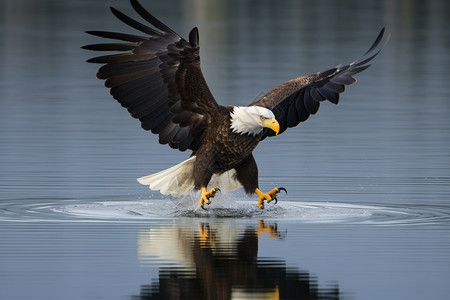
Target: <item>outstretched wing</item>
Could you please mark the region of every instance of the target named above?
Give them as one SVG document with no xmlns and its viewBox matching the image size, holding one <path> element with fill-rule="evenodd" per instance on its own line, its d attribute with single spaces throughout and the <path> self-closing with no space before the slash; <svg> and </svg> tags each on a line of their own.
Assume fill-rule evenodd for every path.
<svg viewBox="0 0 450 300">
<path fill-rule="evenodd" d="M 98 70 L 97 77 L 106 80 L 105 86 L 110 88 L 110 93 L 122 106 L 126 108 L 132 117 L 140 120 L 142 128 L 158 135 L 160 144 L 168 144 L 173 148 L 183 151 L 189 149 L 194 150 L 198 149 L 199 138 L 203 130 L 208 127 L 218 107 L 207 85 L 200 68 L 198 37 L 198 28 L 193 28 L 189 35 L 189 43 L 149 13 L 135 0 L 130 0 L 132 6 L 141 17 L 157 29 L 154 29 L 135 20 L 115 9 L 111 8 L 112 13 L 119 19 L 128 25 L 144 33 L 145 36 L 122 33 L 103 31 L 88 31 L 87 33 L 97 36 L 122 41 L 122 43 L 111 43 L 87 45 L 84 49 L 99 51 L 124 51 L 125 53 L 106 55 L 89 59 L 88 62 L 106 64 Z"/>
<path fill-rule="evenodd" d="M 335 104 L 339 102 L 339 94 L 345 91 L 345 85 L 351 85 L 357 81 L 353 76 L 369 67 L 367 63 L 371 60 L 380 52 L 383 47 L 376 51 L 383 37 L 385 29 L 383 28 L 375 41 L 368 51 L 359 59 L 347 65 L 339 66 L 313 74 L 296 78 L 282 84 L 276 87 L 250 104 L 249 105 L 262 106 L 272 110 L 280 126 L 279 135 L 289 127 L 295 127 L 301 122 L 307 120 L 310 115 L 317 113 L 321 102 L 327 100 Z M 276 135 L 273 131 L 269 129 L 265 129 L 263 137 Z"/>
</svg>

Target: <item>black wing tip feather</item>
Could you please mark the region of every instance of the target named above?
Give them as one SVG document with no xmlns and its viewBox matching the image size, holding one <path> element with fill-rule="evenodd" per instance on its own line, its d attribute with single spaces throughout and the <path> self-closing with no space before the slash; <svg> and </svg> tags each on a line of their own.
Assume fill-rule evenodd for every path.
<svg viewBox="0 0 450 300">
<path fill-rule="evenodd" d="M 199 34 L 198 29 L 199 28 L 195 27 L 190 31 L 189 36 L 189 42 L 192 47 L 197 48 L 199 45 Z"/>
<path fill-rule="evenodd" d="M 376 39 L 372 45 L 369 49 L 363 56 L 364 56 L 373 51 L 378 46 L 382 39 L 384 35 L 385 31 L 385 25 L 380 31 Z M 389 40 L 390 35 L 389 34 L 385 43 Z M 383 48 L 385 44 L 381 47 L 382 48 Z"/>
<path fill-rule="evenodd" d="M 119 18 L 118 15 L 124 14 L 122 12 L 115 8 L 111 6 L 109 8 L 110 10 L 113 14 L 114 15 Z"/>
<path fill-rule="evenodd" d="M 369 49 L 357 60 L 350 64 L 350 66 L 353 66 L 358 67 L 363 65 L 367 63 L 377 56 L 383 49 L 388 42 L 390 38 L 391 35 L 389 33 L 385 39 L 384 43 L 380 46 L 381 41 L 382 41 L 385 34 L 386 29 L 384 26 L 380 31 L 377 37 Z M 375 49 L 380 48 L 377 50 Z"/>
<path fill-rule="evenodd" d="M 172 34 L 176 36 L 181 39 L 181 37 L 174 31 L 150 13 L 136 0 L 130 0 L 131 5 L 136 12 L 145 20 L 160 30 L 164 32 Z"/>
<path fill-rule="evenodd" d="M 353 62 L 348 65 L 339 68 L 339 73 L 346 73 L 351 76 L 359 73 L 363 71 L 371 66 L 371 64 L 366 64 L 373 59 L 382 51 L 389 40 L 391 35 L 389 34 L 386 38 L 383 44 L 380 46 L 381 41 L 382 41 L 385 34 L 386 28 L 382 27 L 377 37 L 371 46 L 360 58 Z M 353 78 L 354 81 L 350 83 L 345 83 L 345 85 L 350 85 L 356 82 L 357 80 Z"/>
<path fill-rule="evenodd" d="M 135 29 L 145 33 L 152 36 L 159 36 L 162 34 L 156 30 L 145 25 L 137 21 L 118 10 L 113 7 L 110 7 L 110 9 L 114 16 L 115 16 L 120 20 L 131 27 L 135 28 Z"/>
</svg>

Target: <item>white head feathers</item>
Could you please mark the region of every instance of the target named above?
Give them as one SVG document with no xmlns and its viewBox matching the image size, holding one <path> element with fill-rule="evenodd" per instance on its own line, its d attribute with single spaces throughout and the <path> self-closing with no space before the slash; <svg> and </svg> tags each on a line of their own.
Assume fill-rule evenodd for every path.
<svg viewBox="0 0 450 300">
<path fill-rule="evenodd" d="M 270 119 L 276 119 L 272 111 L 266 108 L 259 106 L 253 106 L 245 107 L 235 106 L 231 115 L 231 128 L 234 133 L 254 135 L 259 134 L 266 126 L 264 124 L 265 120 Z"/>
</svg>

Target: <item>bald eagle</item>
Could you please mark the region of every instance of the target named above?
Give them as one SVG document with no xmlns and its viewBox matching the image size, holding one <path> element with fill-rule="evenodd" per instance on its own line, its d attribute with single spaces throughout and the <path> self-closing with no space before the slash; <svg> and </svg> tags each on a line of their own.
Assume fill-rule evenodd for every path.
<svg viewBox="0 0 450 300">
<path fill-rule="evenodd" d="M 181 151 L 192 150 L 190 158 L 164 171 L 139 178 L 139 182 L 163 194 L 180 195 L 192 190 L 201 190 L 200 207 L 210 203 L 218 190 L 233 190 L 242 186 L 247 194 L 257 194 L 259 208 L 264 209 L 264 202 L 276 201 L 278 193 L 285 188 L 275 188 L 265 194 L 259 189 L 257 165 L 252 153 L 258 143 L 268 137 L 283 133 L 287 129 L 307 120 L 310 115 L 317 112 L 322 101 L 327 100 L 336 105 L 346 86 L 357 82 L 353 76 L 369 67 L 368 63 L 383 49 L 379 45 L 384 33 L 384 27 L 369 50 L 359 59 L 347 65 L 341 65 L 310 75 L 295 78 L 276 87 L 247 106 L 223 106 L 216 102 L 202 74 L 199 53 L 199 33 L 196 27 L 190 31 L 188 40 L 184 39 L 148 12 L 135 0 L 130 0 L 132 7 L 151 27 L 135 20 L 111 7 L 112 13 L 121 21 L 143 33 L 139 35 L 106 31 L 86 31 L 90 35 L 122 41 L 121 43 L 109 43 L 86 45 L 84 49 L 99 51 L 120 51 L 124 53 L 106 55 L 93 58 L 87 62 L 105 64 L 98 69 L 97 78 L 106 80 L 105 85 L 116 100 L 127 109 L 131 116 L 139 120 L 143 129 L 159 135 L 159 142 Z"/>
</svg>

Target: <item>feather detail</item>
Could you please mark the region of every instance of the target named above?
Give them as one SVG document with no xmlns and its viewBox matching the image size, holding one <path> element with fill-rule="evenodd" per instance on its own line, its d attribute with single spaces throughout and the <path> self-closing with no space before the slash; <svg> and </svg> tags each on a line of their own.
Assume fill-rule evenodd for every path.
<svg viewBox="0 0 450 300">
<path fill-rule="evenodd" d="M 193 156 L 188 159 L 178 164 L 160 172 L 139 178 L 136 180 L 141 184 L 148 185 L 151 190 L 159 190 L 161 194 L 165 195 L 180 196 L 194 190 L 194 184 L 193 171 L 196 160 L 196 156 Z M 214 174 L 209 182 L 208 187 L 220 188 L 224 192 L 231 191 L 239 188 L 241 185 L 236 178 L 236 169 L 232 169 L 221 174 Z"/>
<path fill-rule="evenodd" d="M 131 27 L 140 31 L 140 35 L 107 31 L 87 31 L 88 34 L 118 41 L 87 45 L 81 48 L 94 51 L 107 52 L 112 51 L 120 53 L 107 54 L 89 59 L 88 62 L 105 64 L 98 69 L 97 78 L 106 80 L 104 85 L 111 89 L 110 93 L 130 114 L 134 118 L 139 119 L 142 128 L 160 136 L 158 141 L 180 151 L 191 150 L 196 151 L 200 144 L 200 137 L 204 128 L 208 128 L 219 111 L 219 107 L 209 89 L 200 69 L 199 44 L 199 34 L 197 28 L 193 28 L 189 35 L 189 42 L 182 38 L 178 34 L 147 11 L 135 0 L 130 0 L 132 6 L 136 12 L 145 22 L 138 21 L 111 7 L 112 13 L 121 21 Z"/>
<path fill-rule="evenodd" d="M 307 120 L 309 116 L 317 113 L 321 102 L 327 100 L 334 104 L 338 104 L 339 100 L 339 95 L 345 91 L 345 86 L 353 84 L 357 81 L 353 76 L 367 69 L 371 65 L 367 63 L 377 56 L 389 39 L 388 35 L 383 44 L 380 44 L 386 29 L 383 28 L 372 45 L 367 52 L 357 60 L 347 65 L 341 65 L 310 75 L 298 77 L 288 81 L 276 87 L 253 102 L 249 106 L 255 105 L 265 107 L 273 111 L 280 125 L 280 129 L 279 134 L 283 133 L 288 127 L 294 127 Z M 265 129 L 262 138 L 276 135 L 272 130 Z"/>
</svg>

